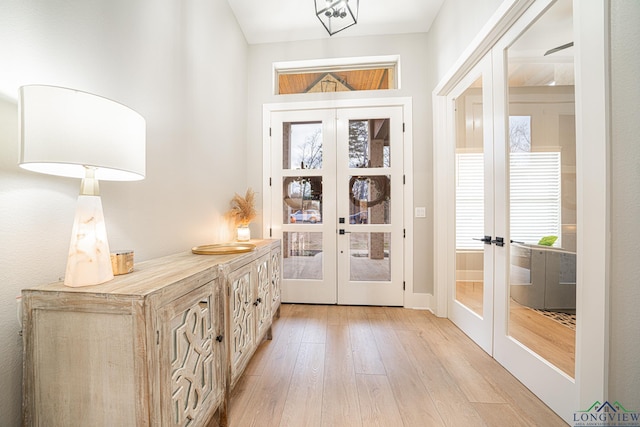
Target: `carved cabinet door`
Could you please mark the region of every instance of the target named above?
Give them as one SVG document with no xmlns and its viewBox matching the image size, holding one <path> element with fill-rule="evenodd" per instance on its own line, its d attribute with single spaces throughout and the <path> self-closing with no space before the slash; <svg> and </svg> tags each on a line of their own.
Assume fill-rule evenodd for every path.
<svg viewBox="0 0 640 427">
<path fill-rule="evenodd" d="M 202 426 L 207 424 L 224 397 L 224 337 L 223 310 L 221 290 L 217 279 L 178 298 L 163 306 L 158 310 L 160 327 L 158 331 L 155 344 L 158 349 L 161 419 L 158 424 L 165 426 Z"/>
<path fill-rule="evenodd" d="M 230 316 L 230 331 L 231 335 L 229 340 L 230 348 L 229 354 L 230 358 L 232 382 L 235 382 L 237 375 L 241 372 L 248 361 L 254 346 L 255 336 L 255 306 L 253 305 L 256 299 L 253 288 L 254 278 L 254 265 L 250 263 L 233 271 L 229 274 L 228 281 L 230 288 L 229 304 Z"/>
<path fill-rule="evenodd" d="M 279 307 L 281 299 L 281 265 L 282 261 L 281 254 L 281 249 L 279 246 L 270 252 L 270 265 L 271 287 L 271 309 L 272 315 L 275 315 Z"/>
<path fill-rule="evenodd" d="M 269 253 L 257 260 L 256 264 L 257 268 L 257 297 L 254 303 L 256 310 L 256 340 L 261 339 L 271 325 L 272 316 L 271 303 L 271 280 L 269 268 L 269 262 L 270 260 Z"/>
</svg>

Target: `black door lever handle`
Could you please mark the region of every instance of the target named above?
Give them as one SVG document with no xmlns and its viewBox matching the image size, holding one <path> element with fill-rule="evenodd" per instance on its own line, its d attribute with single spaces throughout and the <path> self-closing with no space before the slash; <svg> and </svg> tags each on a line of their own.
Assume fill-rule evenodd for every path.
<svg viewBox="0 0 640 427">
<path fill-rule="evenodd" d="M 495 244 L 497 246 L 503 247 L 504 245 L 504 238 L 500 237 L 496 237 L 496 239 L 495 240 L 491 240 L 491 243 Z"/>
<path fill-rule="evenodd" d="M 480 238 L 473 238 L 473 240 L 480 241 L 484 242 L 486 244 L 490 244 L 492 243 L 491 236 L 489 236 L 485 235 L 484 237 L 479 239 Z"/>
</svg>

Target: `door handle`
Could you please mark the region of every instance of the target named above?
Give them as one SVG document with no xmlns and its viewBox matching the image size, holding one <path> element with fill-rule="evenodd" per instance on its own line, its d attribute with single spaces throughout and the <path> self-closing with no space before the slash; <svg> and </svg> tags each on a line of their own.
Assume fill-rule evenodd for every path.
<svg viewBox="0 0 640 427">
<path fill-rule="evenodd" d="M 345 231 L 345 229 L 339 229 L 339 234 L 341 235 L 345 235 L 343 234 L 350 233 L 348 234 L 352 233 L 349 231 Z"/>
<path fill-rule="evenodd" d="M 491 243 L 495 244 L 497 246 L 503 247 L 504 245 L 504 238 L 502 237 L 496 237 L 496 239 L 495 240 L 491 240 Z"/>
<path fill-rule="evenodd" d="M 492 243 L 491 236 L 489 236 L 485 235 L 484 237 L 479 239 L 477 238 L 473 238 L 473 240 L 480 241 L 484 242 L 484 243 L 489 245 Z"/>
</svg>

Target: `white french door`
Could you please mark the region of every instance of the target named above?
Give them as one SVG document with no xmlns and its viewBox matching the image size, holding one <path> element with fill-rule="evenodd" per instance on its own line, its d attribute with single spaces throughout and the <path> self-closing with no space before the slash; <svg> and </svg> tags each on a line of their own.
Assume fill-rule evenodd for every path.
<svg viewBox="0 0 640 427">
<path fill-rule="evenodd" d="M 282 298 L 283 302 L 403 306 L 403 107 L 364 107 L 356 108 L 300 110 L 271 112 L 270 176 L 271 180 L 270 212 L 272 236 L 283 240 Z"/>
<path fill-rule="evenodd" d="M 576 331 L 564 327 L 562 335 L 555 329 L 543 329 L 544 319 L 538 318 L 533 325 L 522 318 L 531 314 L 531 309 L 553 311 L 557 313 L 576 312 L 576 242 L 577 230 L 576 156 L 574 59 L 571 51 L 563 50 L 548 56 L 544 52 L 560 45 L 559 39 L 572 39 L 573 8 L 570 0 L 541 0 L 532 5 L 492 49 L 494 109 L 493 120 L 495 130 L 494 141 L 496 163 L 495 232 L 506 240 L 504 248 L 496 248 L 495 262 L 494 325 L 494 357 L 549 406 L 566 420 L 570 420 L 577 408 L 577 389 L 575 379 Z M 554 247 L 543 246 L 542 239 L 551 235 L 558 239 Z M 544 38 L 555 31 L 557 38 Z M 533 48 L 539 49 L 536 57 L 531 52 Z"/>
<path fill-rule="evenodd" d="M 454 159 L 455 181 L 455 269 L 455 280 L 448 297 L 448 310 L 450 319 L 489 354 L 493 354 L 493 327 L 494 255 L 497 242 L 493 242 L 494 236 L 494 173 L 491 73 L 491 57 L 486 57 L 470 72 L 451 93 L 448 99 L 455 142 Z"/>
<path fill-rule="evenodd" d="M 337 228 L 338 254 L 337 276 L 338 304 L 403 306 L 403 158 L 402 154 L 403 132 L 402 107 L 381 107 L 377 108 L 337 109 L 338 158 L 336 171 L 337 179 L 336 204 L 338 220 Z"/>
<path fill-rule="evenodd" d="M 337 258 L 336 235 L 336 219 L 335 200 L 336 176 L 336 121 L 335 110 L 280 111 L 271 113 L 271 219 L 272 237 L 282 239 L 283 257 L 282 288 L 282 302 L 289 302 L 334 304 L 338 300 L 335 275 Z"/>
</svg>

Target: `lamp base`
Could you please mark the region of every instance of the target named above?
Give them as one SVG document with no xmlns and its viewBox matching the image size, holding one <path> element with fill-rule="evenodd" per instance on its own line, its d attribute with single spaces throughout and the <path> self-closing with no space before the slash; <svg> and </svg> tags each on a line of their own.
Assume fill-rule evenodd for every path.
<svg viewBox="0 0 640 427">
<path fill-rule="evenodd" d="M 94 285 L 109 281 L 114 277 L 112 267 L 101 201 L 100 197 L 95 195 L 80 195 L 78 198 L 64 281 L 64 285 L 72 287 L 78 287 Z"/>
</svg>

